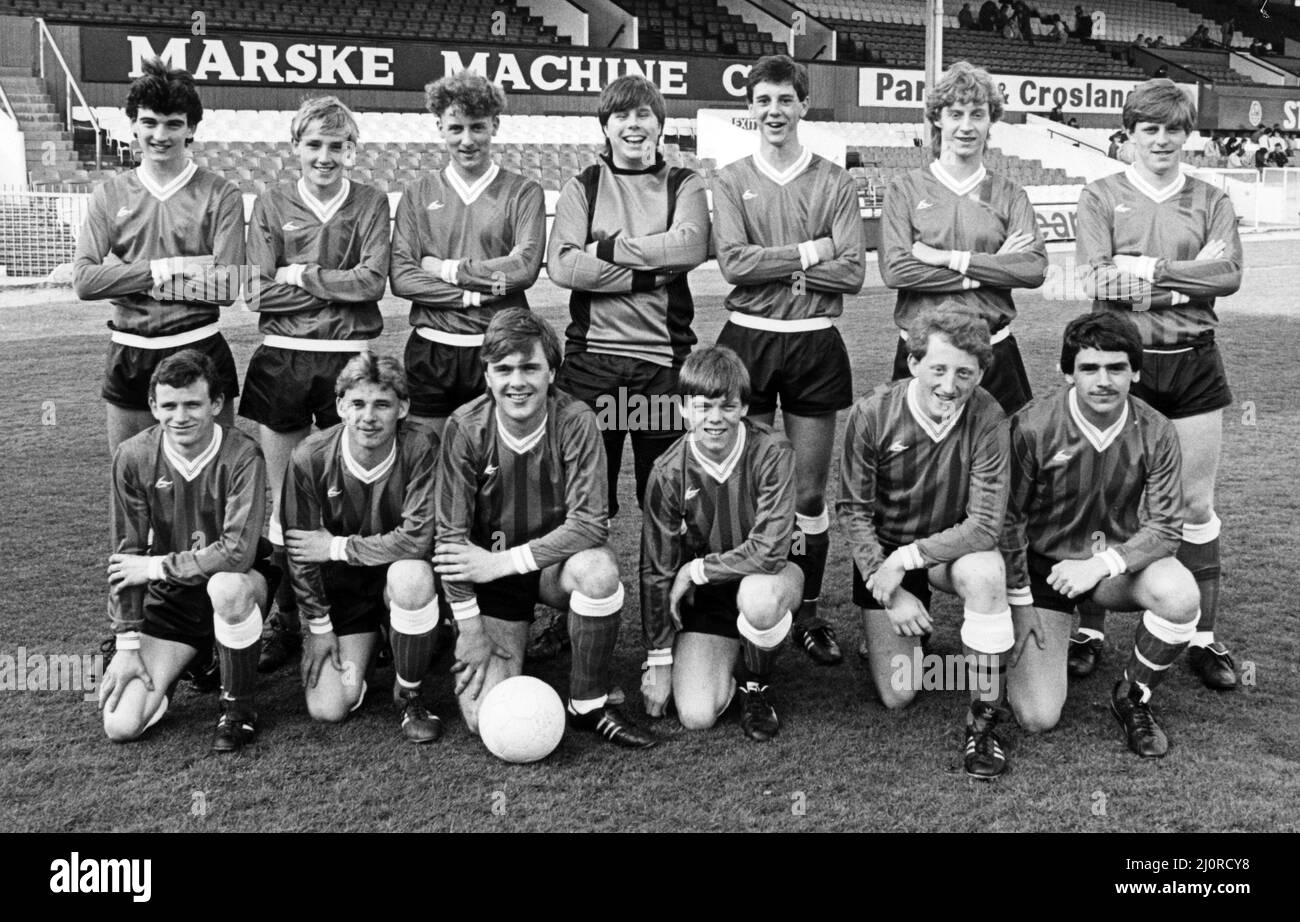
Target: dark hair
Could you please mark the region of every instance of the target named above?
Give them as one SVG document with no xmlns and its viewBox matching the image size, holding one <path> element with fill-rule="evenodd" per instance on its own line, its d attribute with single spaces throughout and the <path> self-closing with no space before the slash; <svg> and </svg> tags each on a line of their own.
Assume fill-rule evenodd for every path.
<svg viewBox="0 0 1300 922">
<path fill-rule="evenodd" d="M 562 353 L 558 337 L 551 325 L 543 318 L 527 308 L 508 308 L 494 315 L 485 334 L 481 352 L 482 361 L 485 366 L 515 353 L 531 354 L 534 343 L 540 343 L 545 357 L 552 371 L 557 370 L 562 362 Z"/>
<path fill-rule="evenodd" d="M 451 107 L 455 106 L 468 118 L 496 117 L 504 112 L 507 104 L 506 96 L 502 88 L 481 75 L 468 70 L 464 70 L 429 83 L 425 88 L 426 104 L 430 112 L 440 117 Z"/>
<path fill-rule="evenodd" d="M 1111 311 L 1087 313 L 1074 318 L 1067 326 L 1064 333 L 1059 367 L 1066 374 L 1073 374 L 1076 356 L 1081 349 L 1088 348 L 1111 352 L 1125 352 L 1134 372 L 1141 372 L 1143 351 L 1141 336 L 1135 323 L 1124 315 Z"/>
<path fill-rule="evenodd" d="M 134 122 L 141 107 L 161 115 L 184 113 L 189 127 L 194 128 L 202 121 L 203 109 L 192 75 L 183 69 L 169 67 L 157 56 L 142 63 L 142 75 L 131 83 L 124 112 L 130 120 Z"/>
<path fill-rule="evenodd" d="M 1191 132 L 1195 127 L 1197 116 L 1197 105 L 1182 92 L 1171 79 L 1160 77 L 1140 83 L 1129 95 L 1123 108 L 1122 119 L 1125 129 L 1132 133 L 1138 122 L 1148 122 L 1185 130 Z"/>
<path fill-rule="evenodd" d="M 678 378 L 677 391 L 682 397 L 701 396 L 709 399 L 737 397 L 741 404 L 748 404 L 751 396 L 751 383 L 748 371 L 737 353 L 728 347 L 715 345 L 694 351 L 687 358 L 681 368 Z"/>
<path fill-rule="evenodd" d="M 930 336 L 937 334 L 942 335 L 954 347 L 975 357 L 981 370 L 987 370 L 992 360 L 992 349 L 988 324 L 977 312 L 955 301 L 947 300 L 932 308 L 928 308 L 916 317 L 908 329 L 907 349 L 910 356 L 919 362 L 927 355 Z"/>
<path fill-rule="evenodd" d="M 663 95 L 656 85 L 644 77 L 636 74 L 628 74 L 616 79 L 603 88 L 598 101 L 597 116 L 602 129 L 614 113 L 637 109 L 643 106 L 648 106 L 656 117 L 662 130 L 666 120 L 666 108 Z"/>
<path fill-rule="evenodd" d="M 340 399 L 352 388 L 360 384 L 369 383 L 392 390 L 399 400 L 409 400 L 408 380 L 402 363 L 395 357 L 381 355 L 364 350 L 348 362 L 340 372 L 335 383 L 335 396 Z"/>
<path fill-rule="evenodd" d="M 787 55 L 778 54 L 760 57 L 751 69 L 746 79 L 746 97 L 749 102 L 753 102 L 753 90 L 761 82 L 776 84 L 791 84 L 794 88 L 799 101 L 807 100 L 809 93 L 809 78 L 807 69 Z"/>
<path fill-rule="evenodd" d="M 209 399 L 214 401 L 219 397 L 216 371 L 212 360 L 205 354 L 193 349 L 184 349 L 165 358 L 158 364 L 150 378 L 148 395 L 151 402 L 156 401 L 156 391 L 159 384 L 179 389 L 187 387 L 200 379 L 204 379 L 208 386 Z"/>
</svg>

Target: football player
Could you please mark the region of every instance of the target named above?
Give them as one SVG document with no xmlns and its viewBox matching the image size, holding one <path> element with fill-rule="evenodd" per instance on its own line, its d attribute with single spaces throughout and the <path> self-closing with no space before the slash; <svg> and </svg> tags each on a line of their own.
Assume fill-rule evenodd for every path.
<svg viewBox="0 0 1300 922">
<path fill-rule="evenodd" d="M 242 198 L 236 185 L 213 172 L 198 167 L 187 154 L 204 110 L 190 74 L 155 59 L 142 63 L 142 75 L 130 85 L 125 110 L 140 151 L 140 166 L 104 181 L 94 191 L 78 243 L 74 267 L 74 289 L 81 300 L 110 300 L 113 306 L 112 337 L 101 394 L 107 402 L 107 428 L 110 451 L 155 421 L 149 398 L 152 372 L 163 359 L 185 348 L 194 348 L 212 357 L 222 426 L 231 427 L 238 388 L 234 359 L 218 328 L 219 306 L 232 304 L 239 295 L 245 258 Z"/>
<path fill-rule="evenodd" d="M 809 106 L 808 71 L 785 55 L 761 57 L 750 71 L 745 85 L 751 114 L 758 123 L 759 151 L 723 167 L 715 176 L 713 241 L 721 273 L 735 287 L 725 298 L 728 320 L 716 341 L 734 350 L 749 370 L 752 383 L 749 415 L 770 427 L 780 404 L 785 434 L 794 445 L 796 466 L 796 530 L 790 556 L 804 574 L 803 596 L 792 630 L 794 641 L 818 664 L 835 665 L 843 660 L 833 629 L 817 614 L 829 542 L 825 493 L 838 412 L 853 404 L 853 392 L 849 357 L 833 320 L 842 313 L 844 295 L 858 292 L 864 280 L 864 245 L 856 185 L 846 171 L 801 145 L 797 129 Z"/>
<path fill-rule="evenodd" d="M 802 591 L 802 571 L 787 558 L 794 524 L 794 452 L 784 437 L 746 416 L 750 394 L 749 375 L 737 355 L 727 347 L 715 346 L 695 351 L 684 364 L 678 381 L 690 430 L 657 460 L 649 478 L 641 541 L 642 618 L 649 652 L 641 685 L 647 714 L 661 716 L 671 694 L 681 723 L 690 730 L 712 727 L 739 688 L 742 699 L 741 727 L 749 738 L 764 742 L 776 736 L 781 722 L 768 698 L 769 679 L 779 647 L 789 631 Z"/>
<path fill-rule="evenodd" d="M 380 625 L 387 622 L 397 680 L 393 695 L 402 708 L 401 729 L 406 738 L 417 743 L 435 742 L 442 734 L 441 720 L 428 712 L 420 697 L 421 681 L 432 660 L 439 617 L 432 566 L 436 437 L 399 426 L 409 411 L 409 392 L 404 372 L 398 360 L 365 352 L 351 358 L 336 378 L 337 412 L 344 423 L 309 437 L 295 449 L 283 492 L 283 525 L 293 589 L 310 634 L 301 669 L 309 714 L 318 720 L 337 723 L 362 704 L 367 686 L 364 678 L 380 641 Z"/>
<path fill-rule="evenodd" d="M 1066 327 L 1059 364 L 1070 385 L 1025 407 L 1011 421 L 1011 492 L 1002 544 L 1016 636 L 1008 679 L 1010 704 L 1022 727 L 1034 733 L 1056 725 L 1066 694 L 1066 661 L 1071 613 L 1082 600 L 1117 610 L 1145 609 L 1124 674 L 1112 692 L 1112 709 L 1125 731 L 1129 748 L 1145 758 L 1165 756 L 1169 742 L 1150 711 L 1150 695 L 1193 635 L 1200 600 L 1194 576 L 1175 558 L 1182 527 L 1181 455 L 1174 425 L 1129 391 L 1146 370 L 1141 338 L 1136 326 L 1123 313 L 1105 312 L 1079 316 Z"/>
<path fill-rule="evenodd" d="M 616 556 L 609 550 L 605 456 L 594 413 L 583 403 L 554 387 L 555 368 L 561 361 L 559 339 L 547 322 L 524 308 L 510 308 L 492 317 L 481 348 L 488 393 L 455 411 L 446 424 L 439 460 L 434 564 L 458 628 L 455 689 L 467 727 L 477 733 L 479 703 L 498 682 L 521 673 L 529 628 L 538 601 L 567 611 L 573 649 L 568 708 L 568 723 L 620 746 L 639 749 L 655 745 L 655 737 L 638 728 L 608 702 L 611 666 L 624 598 Z"/>
<path fill-rule="evenodd" d="M 1006 758 L 994 729 L 1003 715 L 1005 656 L 1013 646 L 1012 616 L 1005 597 L 1005 570 L 996 546 L 1005 515 L 1008 486 L 1007 424 L 998 402 L 978 385 L 993 358 L 988 326 L 979 314 L 954 302 L 923 310 L 912 322 L 907 342 L 912 378 L 886 385 L 858 401 L 849 416 L 843 449 L 838 517 L 852 547 L 854 602 L 865 610 L 870 671 L 881 701 L 892 710 L 911 703 L 920 685 L 913 669 L 900 674 L 898 663 L 920 661 L 916 648 L 933 629 L 929 609 L 931 586 L 961 597 L 965 607 L 961 631 L 971 702 L 966 721 L 964 763 L 967 773 L 978 778 L 994 778 L 1006 768 Z"/>
<path fill-rule="evenodd" d="M 410 321 L 413 330 L 406 347 L 404 363 L 411 387 L 411 412 L 407 422 L 438 433 L 455 408 L 483 394 L 485 387 L 480 353 L 485 330 L 494 312 L 511 307 L 528 307 L 525 292 L 538 278 L 545 247 L 545 208 L 543 190 L 536 182 L 499 167 L 489 154 L 506 102 L 504 91 L 483 77 L 463 70 L 426 86 L 426 99 L 447 149 L 448 165 L 405 189 L 396 213 L 392 247 L 391 280 L 393 295 L 411 299 Z"/>
<path fill-rule="evenodd" d="M 1223 691 L 1237 687 L 1232 655 L 1214 636 L 1221 575 L 1220 520 L 1214 509 L 1214 490 L 1222 442 L 1222 413 L 1233 401 L 1215 338 L 1217 298 L 1234 293 L 1240 285 L 1243 257 L 1233 205 L 1225 192 L 1182 172 L 1179 152 L 1196 123 L 1196 106 L 1171 80 L 1153 79 L 1138 86 L 1127 99 L 1122 117 L 1136 147 L 1136 159 L 1126 170 L 1091 183 L 1079 195 L 1077 257 L 1086 270 L 1085 287 L 1097 311 L 1123 312 L 1131 316 L 1141 333 L 1145 352 L 1141 380 L 1133 383 L 1133 393 L 1172 421 L 1181 443 L 1184 505 L 1179 560 L 1194 574 L 1200 593 L 1200 620 L 1190 643 L 1188 661 L 1205 686 Z M 1072 673 L 1091 672 L 1102 650 L 1103 612 L 1081 618 L 1081 629 L 1071 646 Z"/>
<path fill-rule="evenodd" d="M 110 740 L 133 741 L 164 716 L 177 678 L 196 655 L 215 639 L 220 663 L 222 711 L 213 740 L 214 752 L 236 751 L 255 738 L 254 686 L 267 593 L 280 572 L 270 564 L 270 544 L 260 539 L 266 510 L 266 469 L 257 443 L 237 429 L 217 423 L 224 401 L 214 364 L 206 354 L 187 349 L 165 357 L 152 371 L 148 393 L 150 407 L 158 424 L 121 443 L 114 452 L 112 466 L 112 553 L 108 563 L 109 607 L 117 646 L 99 689 L 104 728 Z"/>
<path fill-rule="evenodd" d="M 291 122 L 291 140 L 302 172 L 299 180 L 267 189 L 254 204 L 248 232 L 248 258 L 259 274 L 258 295 L 247 298 L 250 309 L 260 312 L 259 327 L 265 338 L 251 358 L 238 413 L 256 422 L 274 498 L 268 533 L 283 569 L 284 537 L 280 528 L 280 493 L 292 451 L 311 431 L 312 424 L 323 430 L 338 424 L 334 388 L 341 369 L 381 333 L 383 325 L 378 303 L 383 296 L 388 274 L 390 217 L 387 196 L 376 188 L 351 181 L 346 174 L 355 160 L 358 130 L 351 111 L 333 96 L 305 100 Z M 302 642 L 291 581 L 284 580 L 277 601 L 277 614 L 269 618 L 259 670 L 271 672 L 295 655 Z"/>
</svg>

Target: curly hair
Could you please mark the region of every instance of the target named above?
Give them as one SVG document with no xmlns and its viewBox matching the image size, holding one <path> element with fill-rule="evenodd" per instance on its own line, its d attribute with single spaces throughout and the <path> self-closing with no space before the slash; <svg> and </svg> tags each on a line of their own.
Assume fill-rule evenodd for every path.
<svg viewBox="0 0 1300 922">
<path fill-rule="evenodd" d="M 931 336 L 937 334 L 942 336 L 954 347 L 976 358 L 981 370 L 987 370 L 992 360 L 992 348 L 988 323 L 975 311 L 955 301 L 949 300 L 927 309 L 917 316 L 908 329 L 907 349 L 910 356 L 919 362 L 925 358 Z"/>
<path fill-rule="evenodd" d="M 965 61 L 960 61 L 953 64 L 933 87 L 927 90 L 924 116 L 927 122 L 936 125 L 940 122 L 943 108 L 958 104 L 983 104 L 988 107 L 990 122 L 999 122 L 1004 112 L 1004 99 L 1000 89 L 988 72 Z M 936 157 L 940 152 L 940 133 L 935 131 L 932 138 L 933 151 Z"/>
<path fill-rule="evenodd" d="M 504 91 L 485 77 L 472 71 L 464 70 L 427 84 L 425 88 L 426 105 L 429 111 L 438 116 L 442 115 L 453 106 L 459 109 L 467 118 L 497 117 L 505 111 L 507 102 Z"/>
</svg>

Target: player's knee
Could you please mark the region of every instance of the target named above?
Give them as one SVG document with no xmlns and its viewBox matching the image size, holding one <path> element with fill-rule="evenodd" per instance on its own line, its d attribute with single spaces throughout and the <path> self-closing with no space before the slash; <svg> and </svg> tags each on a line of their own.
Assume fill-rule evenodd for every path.
<svg viewBox="0 0 1300 922">
<path fill-rule="evenodd" d="M 434 577 L 431 565 L 427 562 L 416 560 L 399 560 L 389 566 L 387 574 L 387 587 L 390 603 L 400 608 L 411 611 L 422 609 L 433 600 L 435 593 Z"/>
<path fill-rule="evenodd" d="M 1212 496 L 1198 495 L 1194 493 L 1185 494 L 1183 516 L 1185 525 L 1197 526 L 1209 523 L 1214 516 Z"/>
<path fill-rule="evenodd" d="M 600 548 L 585 551 L 571 558 L 566 568 L 574 575 L 575 591 L 593 600 L 607 599 L 619 593 L 622 588 L 617 561 L 608 549 Z"/>
<path fill-rule="evenodd" d="M 771 577 L 750 575 L 742 579 L 737 594 L 737 605 L 744 618 L 750 625 L 759 630 L 767 630 L 775 627 L 786 614 L 786 609 L 782 605 L 775 579 Z"/>
<path fill-rule="evenodd" d="M 316 721 L 326 723 L 340 723 L 347 719 L 356 703 L 355 698 L 350 697 L 345 688 L 327 689 L 309 689 L 307 696 L 307 709 L 310 717 Z"/>
<path fill-rule="evenodd" d="M 1059 721 L 1062 709 L 1062 703 L 1037 700 L 1020 701 L 1013 698 L 1010 703 L 1018 723 L 1025 732 L 1033 734 L 1046 732 L 1054 728 Z"/>
<path fill-rule="evenodd" d="M 881 682 L 877 680 L 877 690 L 880 701 L 885 708 L 892 711 L 902 710 L 911 704 L 915 700 L 916 694 L 915 689 L 898 689 L 887 681 Z"/>
<path fill-rule="evenodd" d="M 246 574 L 230 572 L 218 572 L 208 580 L 207 591 L 217 617 L 228 623 L 240 622 L 257 603 L 252 581 Z"/>
<path fill-rule="evenodd" d="M 986 551 L 969 554 L 959 559 L 953 566 L 953 579 L 957 590 L 967 602 L 995 603 L 999 597 L 1005 597 L 1005 567 L 1001 554 L 996 551 Z"/>
<path fill-rule="evenodd" d="M 103 724 L 106 735 L 110 741 L 121 743 L 133 741 L 139 737 L 143 731 L 145 723 L 141 715 L 136 710 L 124 707 L 120 701 L 118 708 L 113 711 L 103 711 Z"/>
<path fill-rule="evenodd" d="M 676 704 L 679 722 L 686 730 L 706 730 L 711 728 L 715 725 L 717 718 L 717 708 L 713 703 L 702 699 L 678 699 Z"/>
</svg>

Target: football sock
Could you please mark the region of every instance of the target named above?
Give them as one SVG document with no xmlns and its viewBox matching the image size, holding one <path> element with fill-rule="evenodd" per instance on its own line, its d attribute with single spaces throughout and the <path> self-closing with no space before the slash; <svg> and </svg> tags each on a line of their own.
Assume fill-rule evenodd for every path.
<svg viewBox="0 0 1300 922">
<path fill-rule="evenodd" d="M 988 701 L 1000 706 L 1006 699 L 1005 656 L 1014 645 L 1014 631 L 1009 607 L 1000 612 L 982 613 L 965 608 L 960 632 L 966 655 L 968 685 L 972 700 Z"/>
<path fill-rule="evenodd" d="M 817 611 L 829 546 L 829 516 L 825 507 L 818 516 L 807 516 L 796 514 L 796 532 L 789 557 L 802 571 L 804 578 L 803 603 L 798 610 L 796 620 L 799 626 L 806 629 L 823 625 Z"/>
<path fill-rule="evenodd" d="M 1163 679 L 1168 670 L 1187 645 L 1195 630 L 1195 623 L 1176 624 L 1158 616 L 1148 610 L 1144 614 L 1135 634 L 1133 651 L 1124 674 L 1125 680 L 1138 688 L 1143 702 L 1148 700 L 1153 690 Z"/>
<path fill-rule="evenodd" d="M 1197 636 L 1191 641 L 1195 645 L 1208 645 L 1214 641 L 1213 633 L 1220 591 L 1220 538 L 1221 520 L 1212 513 L 1209 521 L 1199 525 L 1184 525 L 1182 539 L 1176 558 L 1191 572 L 1196 581 L 1200 596 L 1201 616 L 1196 629 Z"/>
<path fill-rule="evenodd" d="M 274 600 L 277 610 L 274 620 L 274 626 L 286 631 L 297 632 L 299 628 L 296 598 L 289 575 L 286 551 L 283 545 L 273 545 L 272 563 L 281 570 L 281 577 L 277 586 Z"/>
<path fill-rule="evenodd" d="M 621 583 L 613 594 L 603 599 L 594 599 L 576 591 L 571 594 L 568 624 L 572 645 L 572 660 L 570 680 L 570 697 L 575 702 L 588 702 L 605 696 L 609 690 L 612 659 L 620 625 L 624 596 L 624 589 Z"/>
<path fill-rule="evenodd" d="M 396 674 L 400 685 L 409 688 L 418 687 L 430 665 L 436 643 L 435 630 L 440 618 L 436 596 L 420 609 L 412 610 L 404 609 L 395 604 L 390 605 L 390 640 Z"/>
<path fill-rule="evenodd" d="M 738 683 L 742 685 L 751 682 L 766 686 L 782 643 L 789 633 L 794 616 L 788 611 L 772 628 L 760 629 L 753 626 L 742 611 L 737 618 L 737 627 L 741 642 L 741 656 L 736 666 L 735 677 Z"/>
<path fill-rule="evenodd" d="M 214 630 L 222 678 L 223 698 L 239 700 L 251 698 L 255 688 L 258 660 L 260 655 L 263 620 L 260 608 L 254 605 L 248 615 L 238 622 L 231 624 L 214 614 Z"/>
<path fill-rule="evenodd" d="M 1078 606 L 1080 618 L 1079 631 L 1090 637 L 1098 639 L 1104 639 L 1104 628 L 1106 609 L 1090 602 L 1086 602 Z"/>
</svg>

